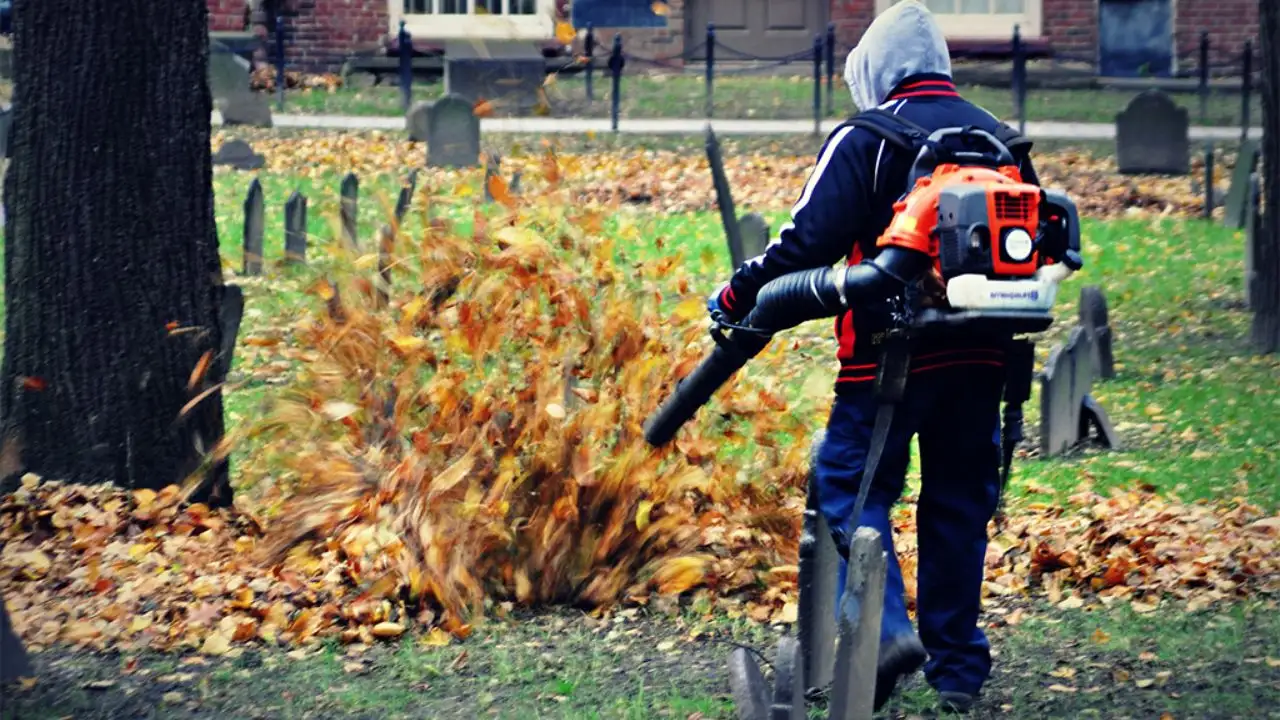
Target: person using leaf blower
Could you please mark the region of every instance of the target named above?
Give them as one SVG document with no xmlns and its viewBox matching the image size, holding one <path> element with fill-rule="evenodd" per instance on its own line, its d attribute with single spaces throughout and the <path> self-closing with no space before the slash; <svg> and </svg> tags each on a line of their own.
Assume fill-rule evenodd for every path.
<svg viewBox="0 0 1280 720">
<path fill-rule="evenodd" d="M 1049 311 L 1059 282 L 1080 266 L 1078 220 L 1073 203 L 1061 193 L 1042 190 L 1028 155 L 1031 143 L 986 111 L 962 98 L 952 83 L 949 50 L 935 18 L 917 0 L 905 0 L 875 19 L 847 60 L 845 77 L 860 113 L 829 135 L 787 223 L 763 254 L 744 263 L 708 301 L 717 347 L 646 425 L 646 436 L 653 445 L 664 445 L 728 377 L 764 348 L 774 333 L 816 318 L 834 317 L 840 367 L 829 422 L 812 470 L 821 509 L 844 560 L 855 527 L 868 526 L 879 531 L 888 560 L 874 705 L 879 710 L 899 680 L 922 667 L 944 708 L 964 712 L 973 704 L 991 670 L 990 644 L 977 624 L 989 521 L 996 512 L 1004 479 L 1021 429 L 1021 406 L 1030 394 L 1033 348 L 1021 335 L 1043 331 L 1052 321 Z M 890 511 L 903 490 L 911 438 L 918 437 L 922 482 L 918 503 L 918 636 L 908 616 L 902 574 L 893 549 Z M 1001 429 L 1001 395 L 1006 399 L 1004 438 Z M 847 563 L 841 560 L 839 588 L 844 588 Z"/>
</svg>

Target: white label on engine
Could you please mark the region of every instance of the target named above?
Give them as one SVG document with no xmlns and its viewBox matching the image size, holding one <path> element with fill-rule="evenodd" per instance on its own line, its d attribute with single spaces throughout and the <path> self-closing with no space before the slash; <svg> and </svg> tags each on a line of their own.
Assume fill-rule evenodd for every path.
<svg viewBox="0 0 1280 720">
<path fill-rule="evenodd" d="M 1008 233 L 1005 239 L 1005 249 L 1010 258 L 1017 262 L 1022 262 L 1030 257 L 1033 247 L 1033 242 L 1031 236 L 1024 230 L 1019 228 L 1015 228 Z"/>
</svg>

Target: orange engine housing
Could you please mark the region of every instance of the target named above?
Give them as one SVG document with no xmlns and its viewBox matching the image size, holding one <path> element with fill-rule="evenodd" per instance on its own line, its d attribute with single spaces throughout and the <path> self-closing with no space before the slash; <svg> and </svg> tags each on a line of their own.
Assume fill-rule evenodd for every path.
<svg viewBox="0 0 1280 720">
<path fill-rule="evenodd" d="M 894 217 L 878 241 L 878 246 L 898 246 L 926 253 L 934 258 L 937 271 L 945 279 L 967 273 L 979 273 L 994 277 L 1017 278 L 1033 275 L 1042 262 L 1035 243 L 1039 221 L 1041 188 L 1023 182 L 1017 167 L 1005 166 L 996 169 L 943 163 L 935 169 L 931 177 L 921 178 L 907 195 L 894 205 Z"/>
</svg>

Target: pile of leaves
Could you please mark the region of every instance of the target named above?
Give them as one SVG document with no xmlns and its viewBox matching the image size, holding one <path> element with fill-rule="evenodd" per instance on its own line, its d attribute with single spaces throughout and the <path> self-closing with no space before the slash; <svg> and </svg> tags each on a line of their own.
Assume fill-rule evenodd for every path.
<svg viewBox="0 0 1280 720">
<path fill-rule="evenodd" d="M 318 90 L 332 93 L 344 85 L 341 76 L 331 73 L 304 73 L 299 71 L 285 70 L 285 90 Z M 253 70 L 250 76 L 250 89 L 254 91 L 269 92 L 275 92 L 278 87 L 279 75 L 278 68 L 269 64 L 263 64 Z"/>
<path fill-rule="evenodd" d="M 697 148 L 685 152 L 647 150 L 560 153 L 566 184 L 577 192 L 578 201 L 625 202 L 667 212 L 714 210 L 715 195 L 706 159 Z M 1114 159 L 1071 150 L 1036 154 L 1036 166 L 1043 185 L 1065 190 L 1077 204 L 1082 216 L 1104 219 L 1136 212 L 1196 217 L 1203 209 L 1203 194 L 1194 191 L 1191 178 L 1203 177 L 1202 159 L 1193 159 L 1191 177 L 1129 176 L 1119 174 Z M 285 138 L 267 135 L 253 140 L 255 150 L 265 156 L 267 170 L 315 177 L 351 171 L 364 175 L 389 172 L 403 174 L 416 167 L 435 182 L 448 182 L 457 178 L 458 171 L 425 168 L 425 145 L 385 133 L 342 133 L 307 131 Z M 726 173 L 738 204 L 746 208 L 786 208 L 796 201 L 815 162 L 815 157 L 764 153 L 725 153 Z M 540 174 L 541 151 L 510 156 L 503 161 L 508 172 L 521 171 L 526 179 L 535 183 Z M 1215 165 L 1215 185 L 1220 196 L 1225 195 L 1234 159 L 1227 156 Z M 230 136 L 219 132 L 214 139 L 215 148 Z M 546 188 L 526 183 L 527 190 L 539 192 Z"/>
</svg>

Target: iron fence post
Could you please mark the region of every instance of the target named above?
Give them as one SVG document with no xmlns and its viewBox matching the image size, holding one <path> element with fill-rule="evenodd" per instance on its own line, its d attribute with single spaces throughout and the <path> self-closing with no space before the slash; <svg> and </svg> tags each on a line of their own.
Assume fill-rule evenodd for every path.
<svg viewBox="0 0 1280 720">
<path fill-rule="evenodd" d="M 594 67 L 594 58 L 596 45 L 596 41 L 593 23 L 588 23 L 584 44 L 584 48 L 587 60 L 587 64 L 585 70 L 585 79 L 587 99 L 589 103 L 594 103 L 594 89 L 593 85 Z"/>
<path fill-rule="evenodd" d="M 620 94 L 620 88 L 622 72 L 625 65 L 625 58 L 623 54 L 623 42 L 620 34 L 614 34 L 612 49 L 609 65 L 612 75 L 611 112 L 611 128 L 614 133 L 619 132 Z"/>
<path fill-rule="evenodd" d="M 706 92 L 705 105 L 705 114 L 708 119 L 713 118 L 714 106 L 714 71 L 716 36 L 714 23 L 708 22 L 706 33 L 705 85 Z"/>
<path fill-rule="evenodd" d="M 401 19 L 398 36 L 400 88 L 402 97 L 402 111 L 407 112 L 411 104 L 412 96 L 412 57 L 413 53 L 412 38 L 407 30 L 405 21 Z"/>
<path fill-rule="evenodd" d="M 285 41 L 284 14 L 282 12 L 276 14 L 275 23 L 275 32 L 277 75 L 278 108 L 282 113 L 284 109 L 285 89 L 286 82 L 285 75 Z"/>
</svg>

